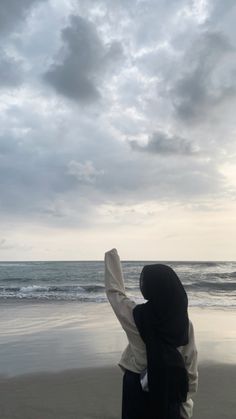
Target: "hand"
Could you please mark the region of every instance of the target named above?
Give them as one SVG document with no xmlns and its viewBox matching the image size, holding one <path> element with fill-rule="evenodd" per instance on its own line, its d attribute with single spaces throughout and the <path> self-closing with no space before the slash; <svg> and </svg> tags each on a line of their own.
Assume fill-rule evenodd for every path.
<svg viewBox="0 0 236 419">
<path fill-rule="evenodd" d="M 104 252 L 106 253 L 115 252 L 113 253 L 118 253 L 116 248 L 112 248 L 111 250 Z"/>
</svg>

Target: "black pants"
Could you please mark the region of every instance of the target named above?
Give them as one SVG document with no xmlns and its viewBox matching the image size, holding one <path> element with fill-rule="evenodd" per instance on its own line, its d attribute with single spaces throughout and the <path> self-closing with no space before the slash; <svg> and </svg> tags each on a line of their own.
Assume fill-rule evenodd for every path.
<svg viewBox="0 0 236 419">
<path fill-rule="evenodd" d="M 122 419 L 158 419 L 157 413 L 154 412 L 151 404 L 149 392 L 146 392 L 142 390 L 141 384 L 139 379 L 140 375 L 129 370 L 126 370 L 123 377 L 122 402 Z M 164 419 L 180 419 L 180 411 L 179 404 L 175 405 L 171 405 L 169 411 L 168 417 Z"/>
</svg>

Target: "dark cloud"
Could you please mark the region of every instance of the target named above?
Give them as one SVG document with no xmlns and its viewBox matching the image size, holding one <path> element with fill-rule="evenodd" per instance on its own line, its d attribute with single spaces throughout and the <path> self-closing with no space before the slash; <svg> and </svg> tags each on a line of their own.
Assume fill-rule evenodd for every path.
<svg viewBox="0 0 236 419">
<path fill-rule="evenodd" d="M 225 35 L 219 32 L 215 32 L 205 31 L 193 42 L 190 48 L 186 53 L 184 59 L 184 69 L 182 73 L 168 90 L 168 94 L 173 104 L 176 113 L 178 117 L 186 121 L 192 121 L 206 118 L 211 110 L 229 98 L 236 95 L 235 70 L 236 72 L 235 59 L 235 50 Z"/>
<path fill-rule="evenodd" d="M 0 9 L 0 33 L 5 34 L 12 31 L 15 31 L 18 24 L 22 22 L 26 17 L 32 7 L 39 3 L 43 1 L 48 1 L 46 0 L 1 0 Z"/>
<path fill-rule="evenodd" d="M 190 142 L 183 138 L 176 136 L 172 136 L 160 131 L 159 131 L 152 134 L 148 141 L 145 145 L 140 145 L 138 141 L 134 140 L 130 141 L 130 145 L 132 149 L 142 152 L 146 152 L 154 154 L 167 155 L 182 155 L 191 156 L 199 154 L 197 148 L 193 146 Z"/>
<path fill-rule="evenodd" d="M 23 79 L 22 77 L 23 73 L 22 64 L 20 60 L 15 59 L 15 58 L 8 55 L 2 50 L 0 48 L 0 87 L 10 87 L 10 86 L 14 87 L 20 85 Z"/>
<path fill-rule="evenodd" d="M 106 45 L 100 38 L 94 24 L 79 16 L 71 16 L 70 21 L 70 25 L 62 30 L 62 39 L 64 43 L 64 50 L 60 52 L 65 56 L 61 62 L 54 63 L 43 77 L 61 94 L 69 98 L 83 102 L 92 102 L 97 100 L 100 96 L 100 86 L 106 73 L 111 70 L 115 70 L 121 58 L 123 57 L 121 43 L 114 41 Z"/>
</svg>

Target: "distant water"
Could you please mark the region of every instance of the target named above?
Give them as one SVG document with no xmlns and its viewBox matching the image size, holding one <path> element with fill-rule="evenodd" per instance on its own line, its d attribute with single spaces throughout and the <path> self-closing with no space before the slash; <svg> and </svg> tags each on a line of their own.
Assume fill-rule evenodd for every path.
<svg viewBox="0 0 236 419">
<path fill-rule="evenodd" d="M 51 262 L 0 262 L 0 301 L 4 299 L 31 300 L 63 301 L 94 302 L 100 303 L 107 302 L 104 285 L 104 261 L 61 261 Z M 171 266 L 178 274 L 188 294 L 190 306 L 231 308 L 236 306 L 236 262 L 162 262 Z M 158 262 L 132 261 L 124 261 L 122 265 L 124 274 L 126 291 L 128 296 L 137 302 L 144 302 L 139 290 L 139 276 L 143 265 Z"/>
</svg>

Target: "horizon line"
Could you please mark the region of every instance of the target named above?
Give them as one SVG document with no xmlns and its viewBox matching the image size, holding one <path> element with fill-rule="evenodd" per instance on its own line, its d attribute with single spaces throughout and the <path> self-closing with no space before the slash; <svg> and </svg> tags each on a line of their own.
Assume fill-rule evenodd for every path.
<svg viewBox="0 0 236 419">
<path fill-rule="evenodd" d="M 121 262 L 189 262 L 196 263 L 200 262 L 202 263 L 206 263 L 213 262 L 211 263 L 220 262 L 231 262 L 235 263 L 236 261 L 236 260 L 209 260 L 211 259 L 203 260 L 187 260 L 179 259 L 181 260 L 168 259 L 170 260 L 162 259 L 121 259 Z M 0 263 L 17 262 L 104 262 L 104 259 L 89 259 L 73 260 L 75 259 L 61 260 L 60 259 L 54 260 L 56 259 L 44 260 L 40 259 L 36 260 L 32 260 L 0 260 Z"/>
</svg>

